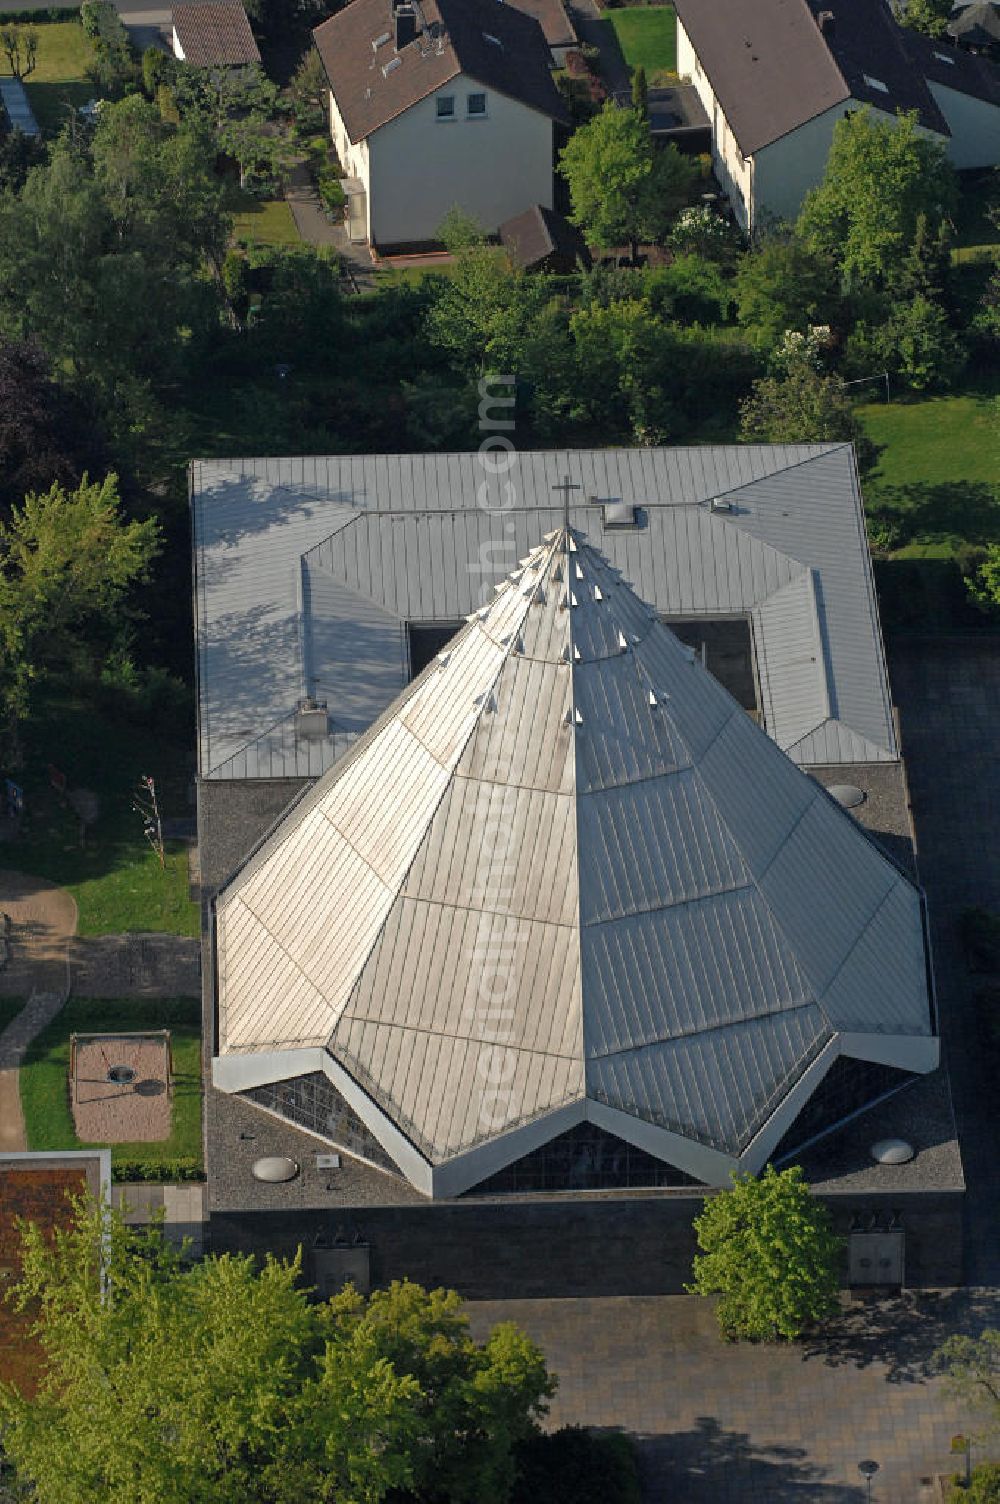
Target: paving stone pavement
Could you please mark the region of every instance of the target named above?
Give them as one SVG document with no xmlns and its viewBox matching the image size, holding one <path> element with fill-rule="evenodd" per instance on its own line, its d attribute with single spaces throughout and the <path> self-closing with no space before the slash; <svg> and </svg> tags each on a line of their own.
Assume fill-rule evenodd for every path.
<svg viewBox="0 0 1000 1504">
<path fill-rule="evenodd" d="M 872 1504 L 930 1504 L 937 1498 L 935 1476 L 951 1470 L 950 1441 L 965 1419 L 927 1367 L 931 1352 L 949 1331 L 1000 1320 L 1000 1297 L 960 1293 L 912 1298 L 850 1310 L 828 1341 L 807 1345 L 763 1346 L 721 1343 L 710 1304 L 690 1296 L 473 1303 L 469 1308 L 474 1332 L 480 1337 L 499 1320 L 514 1320 L 539 1341 L 560 1384 L 551 1412 L 551 1423 L 626 1429 L 638 1437 L 647 1504 L 859 1504 L 867 1497 L 856 1470 L 858 1461 L 869 1456 L 880 1463 Z"/>
<path fill-rule="evenodd" d="M 206 1212 L 205 1185 L 198 1183 L 157 1185 L 125 1183 L 112 1186 L 112 1205 L 116 1208 L 125 1207 L 125 1221 L 130 1226 L 146 1226 L 161 1208 L 164 1216 L 164 1231 L 168 1240 L 178 1245 L 188 1240 L 191 1257 L 200 1257 L 204 1251 Z"/>
</svg>

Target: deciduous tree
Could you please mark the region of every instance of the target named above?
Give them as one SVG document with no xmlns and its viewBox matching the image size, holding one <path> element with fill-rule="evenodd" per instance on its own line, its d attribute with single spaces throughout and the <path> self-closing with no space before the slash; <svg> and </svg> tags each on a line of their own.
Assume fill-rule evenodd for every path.
<svg viewBox="0 0 1000 1504">
<path fill-rule="evenodd" d="M 926 231 L 933 238 L 956 202 L 956 179 L 941 142 L 919 133 L 916 112 L 899 115 L 895 121 L 877 120 L 866 106 L 837 121 L 823 181 L 807 195 L 797 226 L 807 243 L 832 257 L 849 289 L 890 289 L 900 273 L 915 236 L 919 217 L 925 215 Z"/>
<path fill-rule="evenodd" d="M 571 220 L 584 232 L 589 244 L 600 250 L 627 243 L 635 261 L 640 243 L 662 239 L 686 203 L 696 175 L 696 167 L 671 144 L 662 149 L 654 146 L 646 116 L 640 108 L 621 109 L 610 100 L 598 116 L 575 131 L 560 155 L 560 169 L 569 186 L 572 205 Z"/>
<path fill-rule="evenodd" d="M 145 575 L 159 545 L 156 521 L 125 521 L 121 515 L 115 475 L 97 484 L 84 477 L 79 487 L 69 491 L 56 483 L 46 494 L 29 494 L 22 505 L 13 509 L 9 523 L 0 523 L 0 644 L 3 648 L 0 693 L 9 727 L 14 727 L 28 710 L 32 685 L 46 670 L 84 659 L 91 633 L 107 644 L 120 624 L 128 590 Z"/>
<path fill-rule="evenodd" d="M 757 1340 L 795 1339 L 811 1326 L 832 1316 L 837 1309 L 838 1269 L 841 1241 L 833 1233 L 828 1210 L 811 1194 L 798 1165 L 779 1173 L 770 1164 L 760 1177 L 734 1175 L 732 1189 L 709 1198 L 694 1225 L 701 1254 L 695 1257 L 692 1293 L 718 1297 L 717 1315 L 724 1336 Z"/>
<path fill-rule="evenodd" d="M 403 1282 L 366 1300 L 350 1288 L 328 1303 L 310 1303 L 301 1285 L 299 1262 L 216 1256 L 186 1267 L 159 1235 L 127 1228 L 119 1214 L 81 1211 L 74 1226 L 48 1245 L 35 1229 L 26 1230 L 17 1300 L 34 1306 L 46 1365 L 38 1394 L 29 1402 L 8 1388 L 0 1394 L 4 1447 L 38 1504 L 277 1504 L 328 1503 L 377 1504 L 388 1497 L 466 1504 L 505 1504 L 514 1484 L 516 1447 L 534 1433 L 554 1387 L 539 1349 L 512 1325 L 497 1326 L 482 1345 L 473 1341 L 457 1295 Z"/>
</svg>

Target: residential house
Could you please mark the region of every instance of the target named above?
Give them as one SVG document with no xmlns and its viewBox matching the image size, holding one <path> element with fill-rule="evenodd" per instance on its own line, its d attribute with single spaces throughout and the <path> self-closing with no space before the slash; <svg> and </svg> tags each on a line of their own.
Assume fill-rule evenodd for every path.
<svg viewBox="0 0 1000 1504">
<path fill-rule="evenodd" d="M 542 28 L 534 18 L 496 0 L 355 0 L 313 33 L 330 85 L 331 137 L 347 175 L 350 236 L 380 248 L 426 246 L 435 243 L 442 220 L 456 205 L 493 234 L 502 222 L 534 203 L 553 206 L 555 126 L 569 121 L 552 77 L 550 52 Z"/>
<path fill-rule="evenodd" d="M 262 59 L 241 0 L 184 0 L 172 12 L 172 44 L 174 56 L 196 68 L 234 68 L 259 65 Z"/>
<path fill-rule="evenodd" d="M 794 219 L 806 193 L 822 179 L 837 120 L 866 105 L 878 118 L 892 119 L 900 112 L 915 111 L 920 129 L 944 144 L 956 169 L 1000 164 L 1000 71 L 988 61 L 898 26 L 887 6 L 872 0 L 677 0 L 677 71 L 693 81 L 711 122 L 713 166 L 743 229 L 753 235 L 771 218 Z"/>
</svg>

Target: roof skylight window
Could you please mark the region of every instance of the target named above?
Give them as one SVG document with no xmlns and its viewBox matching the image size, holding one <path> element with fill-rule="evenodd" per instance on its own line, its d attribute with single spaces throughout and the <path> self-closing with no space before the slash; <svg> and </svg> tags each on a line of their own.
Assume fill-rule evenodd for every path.
<svg viewBox="0 0 1000 1504">
<path fill-rule="evenodd" d="M 955 66 L 955 58 L 953 57 L 938 51 L 934 51 L 933 56 L 938 60 L 951 66 Z"/>
<path fill-rule="evenodd" d="M 492 34 L 484 31 L 482 34 L 485 41 L 492 45 L 502 49 L 503 44 L 499 38 Z"/>
<path fill-rule="evenodd" d="M 863 74 L 864 81 L 869 87 L 888 94 L 889 90 L 887 84 L 881 80 L 867 74 Z"/>
</svg>

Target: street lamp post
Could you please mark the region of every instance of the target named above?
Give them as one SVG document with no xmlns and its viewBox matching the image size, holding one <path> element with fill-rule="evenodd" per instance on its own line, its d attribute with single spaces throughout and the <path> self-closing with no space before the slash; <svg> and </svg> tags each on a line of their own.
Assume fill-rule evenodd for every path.
<svg viewBox="0 0 1000 1504">
<path fill-rule="evenodd" d="M 866 1482 L 867 1488 L 867 1497 L 870 1502 L 872 1495 L 872 1480 L 879 1470 L 879 1466 L 878 1462 L 871 1459 L 866 1459 L 858 1462 L 858 1472 Z"/>
</svg>

